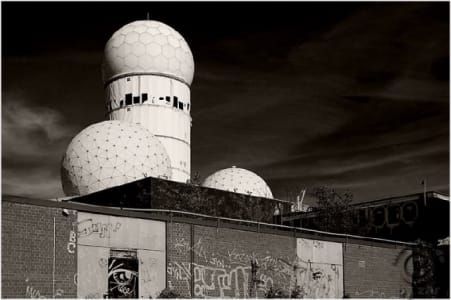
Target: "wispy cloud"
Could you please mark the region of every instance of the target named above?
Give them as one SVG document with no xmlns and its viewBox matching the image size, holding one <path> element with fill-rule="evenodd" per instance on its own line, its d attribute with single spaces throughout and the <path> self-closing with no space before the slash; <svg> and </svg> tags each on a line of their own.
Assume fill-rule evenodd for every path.
<svg viewBox="0 0 451 300">
<path fill-rule="evenodd" d="M 281 36 L 286 40 L 276 60 L 262 45 L 262 39 L 243 35 L 222 42 L 221 51 L 237 55 L 236 59 L 209 65 L 208 71 L 220 74 L 223 68 L 228 76 L 221 76 L 221 85 L 213 88 L 227 92 L 215 94 L 211 87 L 205 85 L 194 100 L 194 108 L 198 100 L 206 107 L 199 111 L 204 127 L 193 127 L 194 162 L 202 156 L 201 172 L 205 177 L 216 169 L 237 165 L 254 170 L 268 180 L 276 195 L 281 193 L 285 186 L 307 186 L 327 184 L 350 188 L 361 198 L 416 192 L 418 179 L 427 176 L 440 189 L 449 181 L 447 152 L 449 154 L 448 78 L 432 67 L 448 62 L 448 37 L 447 22 L 437 21 L 435 13 L 425 14 L 432 7 L 425 4 L 374 4 L 366 5 L 335 24 L 307 37 L 300 35 L 284 35 L 277 31 L 265 33 L 266 39 L 278 44 Z M 208 79 L 209 72 L 201 75 Z M 387 186 L 383 190 L 375 186 Z M 246 64 L 246 57 L 252 62 Z M 215 97 L 201 97 L 209 94 Z M 217 134 L 220 127 L 223 134 Z"/>
<path fill-rule="evenodd" d="M 34 197 L 53 197 L 62 195 L 59 174 L 59 163 L 67 145 L 76 132 L 72 125 L 66 124 L 61 114 L 51 108 L 35 106 L 26 102 L 17 95 L 7 93 L 3 94 L 2 121 L 2 194 L 13 194 L 28 195 Z"/>
</svg>

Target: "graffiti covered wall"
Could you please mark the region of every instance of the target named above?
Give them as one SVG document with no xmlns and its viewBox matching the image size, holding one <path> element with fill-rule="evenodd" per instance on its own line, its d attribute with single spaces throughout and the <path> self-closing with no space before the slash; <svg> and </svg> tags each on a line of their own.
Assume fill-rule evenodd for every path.
<svg viewBox="0 0 451 300">
<path fill-rule="evenodd" d="M 294 271 L 295 281 L 295 286 L 299 288 L 302 295 L 306 298 L 342 298 L 343 294 L 343 267 L 342 244 L 333 242 L 321 241 L 309 239 L 303 239 L 299 238 L 297 241 L 297 263 Z"/>
<path fill-rule="evenodd" d="M 80 298 L 125 297 L 156 297 L 165 287 L 166 282 L 165 271 L 165 223 L 156 221 L 133 218 L 119 217 L 79 212 L 77 222 L 78 272 L 74 276 L 74 281 L 78 284 L 77 295 Z"/>
<path fill-rule="evenodd" d="M 193 241 L 190 237 L 191 233 L 188 228 L 181 225 L 169 227 L 174 229 L 172 245 L 168 245 L 168 255 L 167 275 L 172 281 L 167 284 L 185 295 L 191 293 L 195 298 L 214 297 L 238 297 L 242 298 L 256 295 L 256 291 L 261 298 L 271 286 L 290 289 L 292 264 L 295 259 L 296 251 L 295 239 L 289 237 L 221 228 L 214 228 L 202 226 L 193 226 Z M 252 260 L 256 261 L 256 266 L 252 267 Z M 168 228 L 168 238 L 172 235 Z M 191 262 L 190 253 L 194 256 Z"/>
<path fill-rule="evenodd" d="M 167 266 L 167 283 L 168 287 L 178 292 L 182 297 L 191 297 L 191 279 L 191 224 L 186 224 L 169 222 L 167 225 L 167 255 L 168 259 Z"/>
<path fill-rule="evenodd" d="M 207 297 L 262 297 L 271 290 L 282 290 L 289 294 L 295 292 L 305 297 L 317 298 L 321 297 L 398 298 L 413 296 L 412 286 L 415 280 L 428 281 L 435 267 L 430 265 L 431 260 L 428 253 L 417 255 L 409 247 L 393 243 L 366 241 L 352 239 L 336 243 L 308 238 L 300 239 L 283 232 L 266 233 L 219 227 L 212 227 L 183 223 L 163 222 L 146 219 L 112 216 L 68 210 L 64 213 L 60 208 L 10 202 L 3 200 L 2 205 L 2 297 L 29 298 L 69 298 L 135 296 L 140 298 L 155 297 L 166 285 L 176 290 L 181 296 L 202 298 Z"/>
<path fill-rule="evenodd" d="M 168 287 L 172 288 L 181 295 L 199 298 L 217 297 L 224 298 L 241 298 L 258 296 L 263 298 L 270 289 L 284 291 L 287 297 L 295 292 L 299 297 L 310 298 L 374 297 L 401 297 L 410 295 L 411 290 L 406 282 L 411 274 L 411 262 L 405 262 L 402 251 L 394 245 L 366 246 L 354 243 L 342 243 L 301 238 L 264 233 L 177 223 L 170 223 L 168 227 L 168 258 L 167 269 Z M 405 265 L 409 271 L 404 272 Z"/>
<path fill-rule="evenodd" d="M 261 298 L 272 286 L 289 290 L 291 283 L 292 263 L 295 259 L 295 240 L 291 237 L 221 228 L 212 228 L 200 226 L 194 226 L 194 240 L 192 245 L 194 253 L 194 297 L 251 297 L 257 293 Z M 252 266 L 251 261 L 255 261 L 256 265 Z"/>
</svg>

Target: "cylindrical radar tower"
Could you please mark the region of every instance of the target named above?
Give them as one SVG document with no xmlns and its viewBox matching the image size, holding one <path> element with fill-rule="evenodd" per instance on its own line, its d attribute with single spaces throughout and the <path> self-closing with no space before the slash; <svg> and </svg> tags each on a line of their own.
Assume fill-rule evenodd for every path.
<svg viewBox="0 0 451 300">
<path fill-rule="evenodd" d="M 190 179 L 190 141 L 191 119 L 190 87 L 194 73 L 194 65 L 193 56 L 187 43 L 179 33 L 169 26 L 157 21 L 146 20 L 133 22 L 124 26 L 114 33 L 105 46 L 103 66 L 103 79 L 106 91 L 106 104 L 108 119 L 113 120 L 120 120 L 139 124 L 147 129 L 161 141 L 170 157 L 173 181 L 185 182 Z"/>
</svg>

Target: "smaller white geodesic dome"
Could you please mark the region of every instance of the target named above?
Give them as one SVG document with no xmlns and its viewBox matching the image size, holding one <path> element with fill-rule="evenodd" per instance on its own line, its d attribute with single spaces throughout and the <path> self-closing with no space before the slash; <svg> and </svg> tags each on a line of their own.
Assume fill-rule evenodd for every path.
<svg viewBox="0 0 451 300">
<path fill-rule="evenodd" d="M 234 167 L 220 170 L 207 177 L 201 186 L 239 193 L 260 197 L 269 198 L 273 198 L 270 188 L 262 178 L 256 174 L 246 169 Z"/>
<path fill-rule="evenodd" d="M 192 83 L 194 72 L 194 62 L 192 53 L 185 39 L 175 30 L 171 27 L 161 22 L 150 20 L 145 20 L 141 21 L 137 21 L 127 24 L 115 32 L 108 41 L 105 47 L 102 71 L 104 84 L 113 78 L 128 74 L 144 74 L 146 73 L 168 75 L 180 79 L 189 85 Z"/>
<path fill-rule="evenodd" d="M 171 178 L 170 158 L 161 142 L 146 129 L 138 125 L 120 121 L 103 121 L 89 126 L 83 130 L 72 139 L 63 157 L 61 168 L 61 177 L 63 190 L 67 196 L 74 195 L 83 195 L 148 177 Z"/>
</svg>

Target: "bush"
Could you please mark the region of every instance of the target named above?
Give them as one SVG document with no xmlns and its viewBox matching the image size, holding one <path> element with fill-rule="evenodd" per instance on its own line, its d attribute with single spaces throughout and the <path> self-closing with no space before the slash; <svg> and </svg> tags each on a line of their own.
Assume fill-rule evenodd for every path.
<svg viewBox="0 0 451 300">
<path fill-rule="evenodd" d="M 299 286 L 296 287 L 296 288 L 291 291 L 291 297 L 289 293 L 283 289 L 270 287 L 270 288 L 265 294 L 265 298 L 300 298 L 304 298 L 305 294 L 305 293 L 304 289 Z"/>
<path fill-rule="evenodd" d="M 265 294 L 265 298 L 288 298 L 288 294 L 284 291 L 282 289 L 278 289 L 276 288 L 270 287 L 268 291 Z"/>
<path fill-rule="evenodd" d="M 169 288 L 164 288 L 166 289 L 163 289 L 157 298 L 180 298 L 180 295 L 175 291 Z"/>
</svg>

